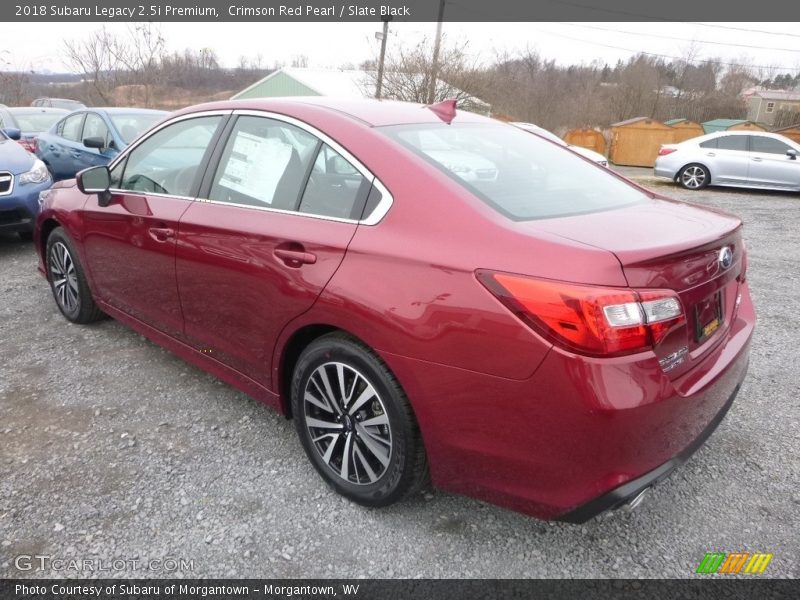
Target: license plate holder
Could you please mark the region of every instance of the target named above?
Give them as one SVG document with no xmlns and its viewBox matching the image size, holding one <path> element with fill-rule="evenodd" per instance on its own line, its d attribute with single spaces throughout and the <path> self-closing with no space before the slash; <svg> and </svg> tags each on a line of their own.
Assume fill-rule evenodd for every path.
<svg viewBox="0 0 800 600">
<path fill-rule="evenodd" d="M 723 323 L 722 298 L 722 290 L 719 290 L 694 306 L 695 340 L 697 343 L 701 343 L 713 336 L 715 332 L 719 330 Z"/>
</svg>

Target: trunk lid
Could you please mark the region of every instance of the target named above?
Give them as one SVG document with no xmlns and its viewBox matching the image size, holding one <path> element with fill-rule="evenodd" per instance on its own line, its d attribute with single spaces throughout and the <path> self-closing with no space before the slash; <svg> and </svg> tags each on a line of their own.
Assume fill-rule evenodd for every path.
<svg viewBox="0 0 800 600">
<path fill-rule="evenodd" d="M 654 349 L 664 370 L 673 379 L 694 366 L 725 337 L 736 310 L 739 282 L 744 266 L 744 248 L 741 232 L 741 221 L 734 216 L 670 200 L 654 199 L 639 204 L 618 209 L 583 215 L 529 222 L 530 227 L 612 252 L 619 261 L 629 286 L 636 289 L 668 289 L 678 293 L 686 319 L 685 325 L 677 327 Z"/>
</svg>

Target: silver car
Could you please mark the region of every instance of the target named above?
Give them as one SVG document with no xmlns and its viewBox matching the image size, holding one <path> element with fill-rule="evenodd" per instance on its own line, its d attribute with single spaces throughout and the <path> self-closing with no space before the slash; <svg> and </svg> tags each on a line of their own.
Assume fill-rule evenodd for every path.
<svg viewBox="0 0 800 600">
<path fill-rule="evenodd" d="M 661 146 L 654 168 L 655 175 L 671 179 L 687 189 L 701 189 L 708 185 L 731 186 L 767 189 L 800 191 L 800 144 L 778 134 L 740 131 L 724 131 L 697 137 L 678 144 L 668 144 Z"/>
</svg>

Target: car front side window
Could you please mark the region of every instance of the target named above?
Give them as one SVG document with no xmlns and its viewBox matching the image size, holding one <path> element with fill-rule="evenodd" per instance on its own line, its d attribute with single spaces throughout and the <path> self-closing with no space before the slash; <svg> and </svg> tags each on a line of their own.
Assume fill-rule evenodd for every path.
<svg viewBox="0 0 800 600">
<path fill-rule="evenodd" d="M 763 136 L 751 136 L 750 144 L 752 152 L 771 154 L 785 155 L 788 150 L 792 149 L 789 145 L 779 140 Z"/>
<path fill-rule="evenodd" d="M 84 118 L 84 114 L 80 113 L 67 118 L 63 122 L 63 126 L 60 127 L 61 132 L 61 136 L 65 139 L 72 141 L 81 141 L 81 131 Z"/>
<path fill-rule="evenodd" d="M 109 130 L 102 118 L 95 113 L 88 113 L 84 125 L 82 139 L 94 137 L 103 139 L 105 146 L 108 146 L 109 136 Z"/>
<path fill-rule="evenodd" d="M 154 193 L 188 197 L 193 194 L 197 173 L 217 129 L 222 120 L 221 114 L 187 119 L 169 125 L 157 131 L 132 150 L 112 171 L 112 182 L 120 181 L 118 189 L 148 193 Z M 120 178 L 116 171 L 125 162 Z"/>
</svg>

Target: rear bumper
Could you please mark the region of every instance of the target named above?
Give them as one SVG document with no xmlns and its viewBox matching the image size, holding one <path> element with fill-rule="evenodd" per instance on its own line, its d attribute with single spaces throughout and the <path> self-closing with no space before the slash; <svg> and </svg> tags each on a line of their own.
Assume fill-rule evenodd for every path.
<svg viewBox="0 0 800 600">
<path fill-rule="evenodd" d="M 675 169 L 670 167 L 665 166 L 656 164 L 654 168 L 654 174 L 655 176 L 667 178 L 673 180 L 676 178 L 677 174 Z"/>
<path fill-rule="evenodd" d="M 655 357 L 642 355 L 612 359 L 587 359 L 552 349 L 531 379 L 516 381 L 382 353 L 406 390 L 420 423 L 435 486 L 546 519 L 580 521 L 613 507 L 662 478 L 691 455 L 705 441 L 723 419 L 746 374 L 750 342 L 756 320 L 746 283 L 742 288 L 742 302 L 726 336 L 695 368 L 671 381 L 661 370 Z"/>
<path fill-rule="evenodd" d="M 684 463 L 700 448 L 716 429 L 723 419 L 732 405 L 742 385 L 737 386 L 721 410 L 694 441 L 676 456 L 655 469 L 638 478 L 628 482 L 561 516 L 556 520 L 572 523 L 583 523 L 606 511 L 618 508 L 667 477 L 677 468 Z"/>
</svg>

